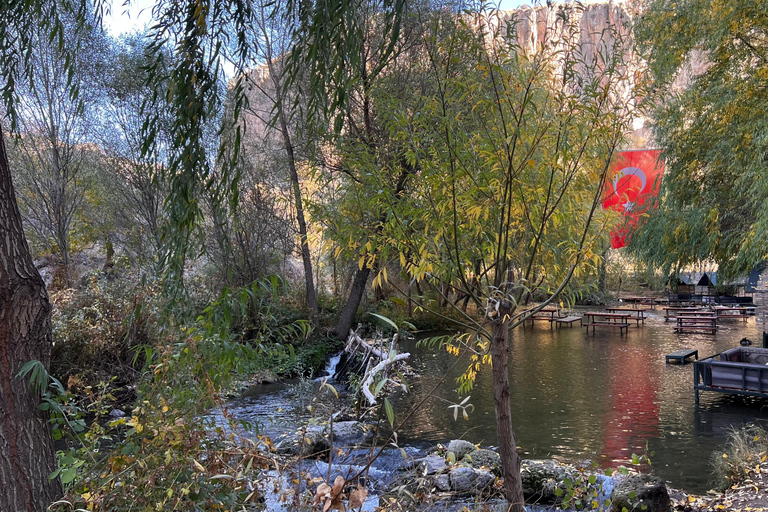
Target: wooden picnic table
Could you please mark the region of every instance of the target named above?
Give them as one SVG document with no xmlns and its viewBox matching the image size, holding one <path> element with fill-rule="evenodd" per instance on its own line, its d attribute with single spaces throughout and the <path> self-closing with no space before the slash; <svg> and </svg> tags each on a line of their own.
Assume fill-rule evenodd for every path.
<svg viewBox="0 0 768 512">
<path fill-rule="evenodd" d="M 656 306 L 656 297 L 640 296 L 635 296 L 631 297 L 625 297 L 620 300 L 634 304 L 644 304 L 649 306 L 654 310 Z"/>
<path fill-rule="evenodd" d="M 699 314 L 708 312 L 709 311 L 698 307 L 665 307 L 665 322 L 671 319 L 675 319 L 679 316 L 683 316 L 691 314 Z"/>
<path fill-rule="evenodd" d="M 549 307 L 545 307 L 535 313 L 524 322 L 523 321 L 523 326 L 525 329 L 525 322 L 530 321 L 532 327 L 535 321 L 539 320 L 542 321 L 546 321 L 550 322 L 550 328 L 552 328 L 552 323 L 557 319 L 557 315 L 559 311 L 558 308 Z M 535 308 L 530 308 L 522 313 L 527 314 Z"/>
<path fill-rule="evenodd" d="M 713 309 L 719 319 L 726 318 L 733 318 L 742 319 L 745 323 L 747 320 L 747 314 L 748 308 L 744 307 L 715 306 Z"/>
<path fill-rule="evenodd" d="M 633 316 L 636 321 L 638 327 L 642 321 L 644 325 L 645 316 L 645 312 L 649 308 L 638 308 L 616 307 L 606 307 L 605 310 L 611 313 L 625 313 Z"/>
<path fill-rule="evenodd" d="M 718 318 L 716 314 L 712 313 L 706 314 L 677 316 L 677 327 L 674 328 L 678 333 L 691 332 L 704 332 L 712 334 L 715 334 L 717 327 L 717 322 Z"/>
<path fill-rule="evenodd" d="M 624 329 L 628 329 L 630 325 L 628 321 L 633 315 L 626 313 L 592 312 L 585 312 L 582 321 L 582 326 L 586 328 L 588 332 L 590 326 L 595 334 L 595 327 L 599 326 L 614 327 L 619 327 L 621 335 Z"/>
</svg>

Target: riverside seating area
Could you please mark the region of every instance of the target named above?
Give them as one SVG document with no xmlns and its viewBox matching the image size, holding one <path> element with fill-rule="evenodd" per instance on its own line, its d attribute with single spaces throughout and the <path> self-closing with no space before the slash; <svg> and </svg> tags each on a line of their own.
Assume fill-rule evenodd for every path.
<svg viewBox="0 0 768 512">
<path fill-rule="evenodd" d="M 746 347 L 737 347 L 694 362 L 694 381 L 695 399 L 698 403 L 700 391 L 713 391 L 721 393 L 763 397 L 768 397 L 768 348 Z"/>
<path fill-rule="evenodd" d="M 717 330 L 719 321 L 736 319 L 746 322 L 751 309 L 746 307 L 719 306 L 703 307 L 705 306 L 671 307 L 664 307 L 664 316 L 665 322 L 672 320 L 676 321 L 675 331 L 679 333 L 685 333 L 700 332 L 714 334 Z"/>
</svg>

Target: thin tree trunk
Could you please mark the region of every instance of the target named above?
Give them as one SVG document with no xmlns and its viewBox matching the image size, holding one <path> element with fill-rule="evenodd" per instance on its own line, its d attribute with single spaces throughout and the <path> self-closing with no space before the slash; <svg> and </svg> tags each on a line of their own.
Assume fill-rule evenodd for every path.
<svg viewBox="0 0 768 512">
<path fill-rule="evenodd" d="M 504 481 L 504 491 L 508 504 L 507 510 L 511 512 L 524 512 L 524 502 L 520 468 L 521 461 L 516 449 L 516 443 L 511 421 L 510 388 L 508 370 L 509 333 L 509 309 L 502 307 L 499 312 L 500 317 L 493 322 L 493 337 L 491 351 L 495 410 L 497 437 Z"/>
<path fill-rule="evenodd" d="M 38 360 L 49 368 L 52 337 L 50 316 L 51 308 L 42 278 L 34 266 L 22 228 L 20 212 L 17 205 L 1 128 L 0 131 L 0 234 L 0 340 L 0 508 L 11 511 L 42 512 L 63 493 L 59 478 L 49 480 L 49 476 L 56 468 L 52 440 L 46 421 L 45 413 L 38 408 L 39 398 L 27 381 L 16 376 L 23 365 L 30 360 Z"/>
<path fill-rule="evenodd" d="M 277 114 L 284 147 L 287 156 L 290 180 L 292 185 L 296 215 L 298 225 L 302 259 L 304 269 L 307 304 L 311 312 L 314 326 L 319 328 L 319 310 L 316 291 L 314 283 L 311 256 L 308 241 L 308 232 L 303 207 L 300 183 L 297 170 L 294 150 L 283 105 L 284 100 L 282 92 L 282 84 L 270 57 L 268 61 L 269 70 L 275 89 Z"/>
<path fill-rule="evenodd" d="M 350 330 L 356 313 L 364 294 L 370 270 L 366 264 L 363 268 L 356 271 L 354 279 L 352 283 L 348 300 L 337 321 L 336 328 L 336 335 L 339 340 L 346 340 Z"/>
</svg>

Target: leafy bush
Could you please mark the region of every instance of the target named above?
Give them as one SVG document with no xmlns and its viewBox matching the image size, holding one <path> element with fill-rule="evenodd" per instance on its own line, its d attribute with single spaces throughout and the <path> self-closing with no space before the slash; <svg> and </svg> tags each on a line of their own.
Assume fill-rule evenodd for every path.
<svg viewBox="0 0 768 512">
<path fill-rule="evenodd" d="M 156 320 L 156 292 L 151 286 L 127 285 L 128 279 L 113 280 L 102 274 L 95 274 L 86 279 L 81 289 L 68 288 L 51 292 L 53 335 L 53 342 L 51 374 L 67 384 L 74 392 L 87 393 L 101 382 L 110 382 L 116 387 L 135 383 L 139 376 L 133 367 L 135 347 L 151 344 L 154 338 L 153 325 Z"/>
</svg>

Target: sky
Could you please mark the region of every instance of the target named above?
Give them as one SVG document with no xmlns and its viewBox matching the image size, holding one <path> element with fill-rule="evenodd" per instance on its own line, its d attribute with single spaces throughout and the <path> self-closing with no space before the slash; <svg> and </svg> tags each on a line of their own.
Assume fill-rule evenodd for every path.
<svg viewBox="0 0 768 512">
<path fill-rule="evenodd" d="M 130 6 L 127 7 L 123 6 L 124 0 L 112 0 L 112 6 L 110 15 L 105 17 L 103 21 L 103 25 L 113 36 L 117 36 L 126 33 L 141 29 L 144 25 L 149 23 L 151 16 L 151 9 L 154 4 L 154 0 L 130 0 Z M 513 9 L 525 4 L 530 4 L 530 0 L 498 0 L 501 9 Z M 590 3 L 597 0 L 581 0 L 585 3 Z"/>
</svg>

